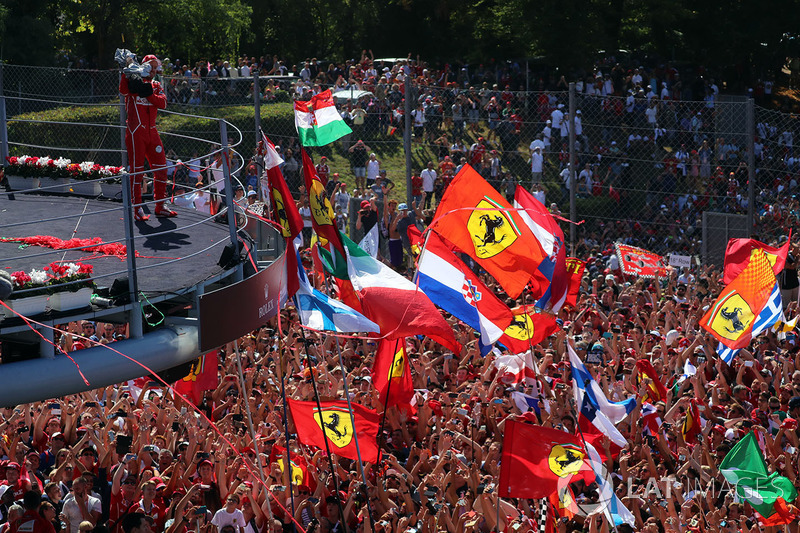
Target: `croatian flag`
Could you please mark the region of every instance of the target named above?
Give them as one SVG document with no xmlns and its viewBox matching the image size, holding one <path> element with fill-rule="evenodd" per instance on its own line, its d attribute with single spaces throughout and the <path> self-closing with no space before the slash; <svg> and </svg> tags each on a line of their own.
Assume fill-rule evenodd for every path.
<svg viewBox="0 0 800 533">
<path fill-rule="evenodd" d="M 587 422 L 593 425 L 613 442 L 621 447 L 625 447 L 628 443 L 624 436 L 616 429 L 615 425 L 624 419 L 637 405 L 636 397 L 632 397 L 620 402 L 612 402 L 607 399 L 600 386 L 595 380 L 578 357 L 571 345 L 567 344 L 572 369 L 573 393 L 581 418 L 585 418 Z"/>
<path fill-rule="evenodd" d="M 373 332 L 380 333 L 380 326 L 343 303 L 330 298 L 311 286 L 304 268 L 298 254 L 298 269 L 299 287 L 295 295 L 295 300 L 302 324 L 309 328 L 323 331 L 346 332 Z"/>
<path fill-rule="evenodd" d="M 480 333 L 482 344 L 491 344 L 499 339 L 512 321 L 512 314 L 506 305 L 497 298 L 461 260 L 457 258 L 445 242 L 435 232 L 429 232 L 426 243 L 420 256 L 415 280 L 421 289 L 438 306 Z"/>
<path fill-rule="evenodd" d="M 547 256 L 540 263 L 538 269 L 550 282 L 547 289 L 536 303 L 536 307 L 543 309 L 551 308 L 552 312 L 557 313 L 565 302 L 568 291 L 570 277 L 567 272 L 566 265 L 566 255 L 563 232 L 553 217 L 542 203 L 522 187 L 518 185 L 515 194 L 514 207 L 520 209 L 519 214 L 538 241 Z"/>
</svg>

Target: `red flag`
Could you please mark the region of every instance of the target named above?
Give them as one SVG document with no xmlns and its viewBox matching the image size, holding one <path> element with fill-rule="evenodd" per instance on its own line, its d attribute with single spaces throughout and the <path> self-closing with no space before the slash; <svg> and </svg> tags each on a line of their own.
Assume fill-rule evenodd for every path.
<svg viewBox="0 0 800 533">
<path fill-rule="evenodd" d="M 784 269 L 786 259 L 790 248 L 791 230 L 790 231 L 789 238 L 785 244 L 779 248 L 769 246 L 754 239 L 730 239 L 727 245 L 724 262 L 724 266 L 723 281 L 725 285 L 732 283 L 738 274 L 743 271 L 751 259 L 752 254 L 754 250 L 762 250 L 766 256 L 776 276 Z"/>
<path fill-rule="evenodd" d="M 586 262 L 573 257 L 568 257 L 566 260 L 566 266 L 569 277 L 570 275 L 567 297 L 564 304 L 574 307 L 577 302 L 577 297 L 581 284 Z"/>
<path fill-rule="evenodd" d="M 537 268 L 546 256 L 538 241 L 516 210 L 469 165 L 464 165 L 448 187 L 437 209 L 435 217 L 439 222 L 433 227 L 437 233 L 474 259 L 497 280 L 509 296 L 516 299 L 530 280 L 534 294 L 542 294 L 549 281 Z"/>
<path fill-rule="evenodd" d="M 313 477 L 308 475 L 308 466 L 304 457 L 301 454 L 291 453 L 291 479 L 293 484 L 298 485 L 304 485 L 308 486 L 313 490 L 317 487 Z M 282 473 L 285 471 L 286 461 L 286 449 L 276 444 L 274 444 L 270 453 L 270 463 L 277 463 Z"/>
<path fill-rule="evenodd" d="M 681 426 L 681 431 L 685 443 L 690 444 L 694 444 L 701 430 L 698 403 L 696 399 L 691 399 L 688 410 L 686 411 L 684 420 Z"/>
<path fill-rule="evenodd" d="M 558 329 L 555 315 L 544 312 L 538 313 L 533 311 L 532 305 L 527 313 L 524 307 L 518 307 L 511 310 L 513 316 L 512 321 L 498 340 L 512 353 L 517 354 L 531 350 L 531 346 L 535 346 Z"/>
<path fill-rule="evenodd" d="M 777 295 L 776 278 L 765 254 L 758 250 L 744 270 L 728 285 L 724 288 L 715 302 L 701 319 L 699 325 L 713 335 L 716 339 L 729 348 L 734 350 L 748 346 L 752 337 L 753 326 L 757 317 L 770 301 L 774 289 Z"/>
<path fill-rule="evenodd" d="M 376 464 L 379 456 L 377 441 L 379 418 L 376 412 L 358 404 L 352 404 L 354 425 L 351 419 L 346 401 L 329 401 L 321 402 L 321 412 L 316 402 L 287 399 L 288 405 L 297 431 L 298 439 L 301 443 L 325 450 L 326 435 L 332 453 L 354 460 L 358 460 L 354 436 L 358 435 L 361 460 Z"/>
<path fill-rule="evenodd" d="M 188 375 L 174 384 L 174 389 L 196 405 L 200 404 L 202 400 L 203 392 L 209 390 L 214 390 L 219 384 L 217 369 L 218 369 L 218 350 L 213 350 L 195 360 Z"/>
<path fill-rule="evenodd" d="M 298 268 L 297 261 L 292 242 L 295 237 L 302 232 L 303 221 L 283 176 L 279 164 L 284 161 L 278 154 L 270 140 L 262 132 L 262 149 L 264 153 L 264 161 L 268 179 L 269 191 L 272 209 L 272 220 L 281 225 L 280 230 L 287 244 L 286 249 L 290 251 L 286 255 L 287 287 L 288 298 L 290 298 L 297 292 L 299 284 L 297 276 Z"/>
<path fill-rule="evenodd" d="M 667 266 L 663 259 L 663 257 L 652 252 L 632 246 L 619 243 L 615 243 L 616 253 L 618 257 L 621 267 L 623 273 L 644 278 L 651 278 L 657 275 L 662 278 L 666 276 L 667 272 Z"/>
<path fill-rule="evenodd" d="M 373 385 L 378 392 L 380 401 L 384 403 L 385 408 L 395 405 L 409 405 L 414 395 L 414 388 L 408 360 L 405 348 L 405 339 L 392 340 L 384 339 L 380 343 L 374 360 L 372 378 Z"/>
<path fill-rule="evenodd" d="M 411 250 L 414 256 L 418 256 L 422 249 L 424 242 L 421 230 L 415 225 L 413 224 L 408 226 L 407 231 L 407 235 L 409 239 L 410 243 Z"/>
<path fill-rule="evenodd" d="M 789 524 L 795 521 L 797 517 L 797 508 L 788 504 L 785 499 L 778 497 L 774 503 L 774 507 L 776 511 L 773 515 L 768 518 L 765 518 L 756 512 L 756 514 L 762 527 L 769 527 Z"/>
<path fill-rule="evenodd" d="M 586 454 L 579 437 L 565 432 L 508 419 L 505 426 L 498 494 L 502 497 L 523 498 L 547 498 L 564 486 L 568 485 L 573 476 L 588 467 L 584 462 Z"/>
<path fill-rule="evenodd" d="M 637 384 L 639 384 L 643 378 L 647 378 L 651 381 L 642 401 L 654 403 L 660 401 L 667 402 L 667 389 L 660 380 L 656 371 L 651 362 L 646 359 L 640 359 L 635 363 L 638 371 L 637 378 Z"/>
<path fill-rule="evenodd" d="M 306 192 L 309 199 L 309 207 L 311 211 L 312 226 L 318 237 L 321 246 L 332 249 L 338 257 L 334 257 L 332 267 L 336 268 L 337 264 L 343 264 L 346 255 L 338 229 L 335 223 L 335 213 L 327 196 L 325 186 L 318 175 L 312 160 L 305 150 L 301 149 Z"/>
</svg>

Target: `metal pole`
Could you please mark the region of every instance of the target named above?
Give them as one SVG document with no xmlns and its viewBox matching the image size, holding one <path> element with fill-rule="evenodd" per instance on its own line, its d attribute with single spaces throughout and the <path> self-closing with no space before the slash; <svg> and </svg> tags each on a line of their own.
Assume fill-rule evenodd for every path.
<svg viewBox="0 0 800 533">
<path fill-rule="evenodd" d="M 128 157 L 126 143 L 126 118 L 125 97 L 121 94 L 119 94 L 120 122 L 120 135 L 121 157 L 121 165 L 126 168 L 128 164 Z M 123 75 L 120 71 L 119 78 Z M 128 171 L 134 171 L 131 167 Z"/>
<path fill-rule="evenodd" d="M 746 105 L 746 125 L 747 147 L 748 185 L 748 209 L 747 213 L 748 235 L 753 235 L 754 231 L 755 195 L 755 182 L 756 178 L 755 167 L 754 142 L 755 132 L 754 102 L 753 98 L 748 98 Z"/>
<path fill-rule="evenodd" d="M 123 211 L 125 235 L 126 247 L 126 258 L 130 299 L 133 306 L 130 315 L 130 335 L 134 338 L 141 338 L 143 334 L 142 317 L 138 296 L 139 292 L 136 265 L 136 256 L 134 234 L 133 209 L 131 195 L 131 177 L 128 172 L 123 175 L 122 193 L 123 197 Z"/>
<path fill-rule="evenodd" d="M 5 164 L 6 159 L 9 155 L 7 124 L 6 107 L 6 102 L 4 97 L 3 82 L 4 63 L 0 60 L 0 164 Z"/>
<path fill-rule="evenodd" d="M 573 222 L 577 220 L 576 205 L 576 179 L 575 171 L 576 164 L 574 119 L 576 110 L 575 91 L 575 82 L 570 82 L 569 87 L 569 163 L 568 167 L 570 188 L 570 218 Z M 576 237 L 576 228 L 575 224 L 569 224 L 570 232 L 570 246 L 571 254 L 575 255 Z"/>
<path fill-rule="evenodd" d="M 238 345 L 238 341 L 234 341 L 234 347 L 236 355 L 236 359 L 241 392 L 244 396 L 244 402 L 249 431 L 253 442 L 253 447 L 256 453 L 256 463 L 261 481 L 265 489 L 267 500 L 270 495 L 265 478 L 257 440 L 255 430 L 253 425 L 248 393 L 246 389 L 245 384 L 241 361 L 241 357 Z M 273 518 L 272 513 L 271 506 L 267 504 L 270 523 L 272 523 Z"/>
<path fill-rule="evenodd" d="M 253 93 L 254 116 L 255 136 L 255 146 L 259 146 L 259 142 L 261 142 L 263 134 L 261 130 L 260 103 L 260 78 L 256 72 L 254 72 L 253 79 L 254 88 Z M 259 250 L 261 247 L 263 236 L 263 231 L 262 224 L 257 224 L 256 229 L 257 234 L 256 239 L 259 244 Z M 261 164 L 257 166 L 257 171 L 260 179 L 261 174 L 264 169 L 263 162 L 263 158 L 256 156 L 262 160 L 256 162 Z M 261 187 L 258 187 L 257 193 L 260 199 L 261 193 Z M 261 198 L 262 202 L 267 199 Z M 257 255 L 256 260 L 260 259 Z"/>
<path fill-rule="evenodd" d="M 406 169 L 407 206 L 411 206 L 413 201 L 412 192 L 411 176 L 412 164 L 411 131 L 411 101 L 412 89 L 411 70 L 409 64 L 404 67 L 405 76 L 404 121 L 404 145 Z"/>
<path fill-rule="evenodd" d="M 227 122 L 223 119 L 219 119 L 220 130 L 222 149 L 222 165 L 226 198 L 227 214 L 231 242 L 237 255 L 240 251 L 239 246 L 237 226 L 234 206 L 236 205 L 233 199 L 233 190 L 230 173 L 229 162 L 229 149 L 227 129 Z M 239 261 L 235 281 L 241 281 L 243 278 L 243 265 Z"/>
</svg>

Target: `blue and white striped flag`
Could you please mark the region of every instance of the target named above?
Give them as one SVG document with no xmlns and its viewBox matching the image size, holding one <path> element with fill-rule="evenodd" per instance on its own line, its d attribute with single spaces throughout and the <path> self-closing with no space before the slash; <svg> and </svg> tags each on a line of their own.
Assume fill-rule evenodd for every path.
<svg viewBox="0 0 800 533">
<path fill-rule="evenodd" d="M 298 257 L 298 266 L 299 288 L 295 296 L 297 308 L 302 324 L 307 327 L 318 330 L 344 333 L 349 332 L 372 332 L 381 333 L 378 325 L 353 309 L 339 301 L 330 298 L 311 286 L 299 256 Z"/>
<path fill-rule="evenodd" d="M 753 324 L 751 338 L 754 338 L 770 328 L 783 316 L 782 307 L 782 299 L 777 281 L 772 290 L 769 298 L 765 306 L 756 318 Z M 730 365 L 734 357 L 738 354 L 739 350 L 730 348 L 719 342 L 717 350 L 718 355 L 726 364 Z"/>
</svg>

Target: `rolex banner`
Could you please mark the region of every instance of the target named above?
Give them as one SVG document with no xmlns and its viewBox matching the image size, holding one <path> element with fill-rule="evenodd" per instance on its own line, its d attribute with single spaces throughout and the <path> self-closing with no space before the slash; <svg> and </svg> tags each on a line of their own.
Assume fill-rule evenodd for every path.
<svg viewBox="0 0 800 533">
<path fill-rule="evenodd" d="M 379 460 L 379 450 L 377 444 L 377 437 L 379 425 L 379 418 L 376 412 L 357 404 L 352 404 L 353 419 L 351 419 L 346 401 L 326 401 L 320 402 L 321 409 L 317 407 L 317 402 L 287 399 L 299 441 L 304 444 L 326 450 L 325 438 L 327 438 L 331 453 L 354 460 L 358 460 L 355 439 L 356 434 L 358 435 L 361 460 L 375 464 Z"/>
<path fill-rule="evenodd" d="M 436 232 L 463 252 L 467 253 L 498 281 L 508 295 L 517 299 L 530 280 L 532 298 L 539 298 L 549 286 L 549 280 L 537 269 L 546 256 L 538 241 L 517 211 L 469 165 L 464 165 L 447 189 L 436 211 L 435 218 L 438 222 L 432 226 Z"/>
</svg>

